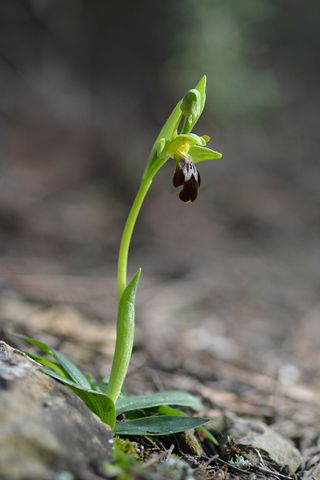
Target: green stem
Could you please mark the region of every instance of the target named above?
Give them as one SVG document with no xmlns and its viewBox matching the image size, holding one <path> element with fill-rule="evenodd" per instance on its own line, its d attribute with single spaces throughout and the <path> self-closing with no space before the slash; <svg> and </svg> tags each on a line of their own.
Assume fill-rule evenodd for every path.
<svg viewBox="0 0 320 480">
<path fill-rule="evenodd" d="M 152 179 L 149 176 L 142 181 L 139 189 L 129 214 L 126 222 L 121 241 L 119 253 L 118 264 L 118 306 L 127 283 L 127 270 L 128 256 L 131 239 L 134 227 L 143 202 L 146 195 L 152 183 Z"/>
<path fill-rule="evenodd" d="M 162 159 L 152 168 L 149 171 L 143 178 L 139 189 L 128 216 L 122 236 L 119 253 L 118 264 L 118 306 L 127 283 L 127 270 L 128 256 L 132 234 L 139 213 L 146 195 L 152 183 L 154 177 L 163 164 L 167 161 L 169 157 Z"/>
<path fill-rule="evenodd" d="M 117 330 L 117 336 L 113 361 L 108 387 L 106 392 L 109 397 L 115 402 L 119 396 L 123 382 L 126 376 L 127 371 L 132 352 L 134 337 L 134 324 L 135 322 L 134 307 L 136 288 L 140 273 L 140 270 L 131 281 L 134 286 L 124 295 L 127 284 L 127 270 L 128 256 L 132 234 L 139 213 L 145 197 L 152 183 L 153 177 L 169 157 L 154 162 L 154 166 L 144 175 L 139 189 L 127 219 L 122 236 L 119 253 L 118 266 L 118 307 Z"/>
</svg>

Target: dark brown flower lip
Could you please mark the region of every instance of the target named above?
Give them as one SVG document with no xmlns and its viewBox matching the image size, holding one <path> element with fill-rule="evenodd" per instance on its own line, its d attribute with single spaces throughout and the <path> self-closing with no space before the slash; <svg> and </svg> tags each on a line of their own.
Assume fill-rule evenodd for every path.
<svg viewBox="0 0 320 480">
<path fill-rule="evenodd" d="M 189 202 L 193 202 L 197 199 L 198 195 L 198 191 L 201 184 L 201 178 L 199 172 L 195 166 L 191 157 L 190 156 L 186 156 L 176 163 L 176 169 L 172 179 L 172 183 L 175 189 L 176 188 L 183 185 L 183 187 L 178 197 L 185 203 Z"/>
</svg>

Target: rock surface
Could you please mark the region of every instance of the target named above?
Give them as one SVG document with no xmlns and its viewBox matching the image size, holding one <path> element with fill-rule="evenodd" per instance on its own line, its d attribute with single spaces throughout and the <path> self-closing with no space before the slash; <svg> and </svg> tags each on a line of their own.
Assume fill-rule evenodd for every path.
<svg viewBox="0 0 320 480">
<path fill-rule="evenodd" d="M 73 391 L 40 371 L 39 365 L 21 352 L 10 347 L 5 342 L 0 342 L 0 478 L 13 479 L 39 478 L 43 480 L 52 479 L 57 471 L 63 471 L 78 474 L 86 470 L 92 462 L 110 460 L 112 453 L 112 434 L 108 426 L 89 410 Z"/>
<path fill-rule="evenodd" d="M 293 475 L 297 470 L 302 461 L 300 453 L 292 444 L 291 442 L 275 432 L 264 423 L 256 420 L 248 420 L 239 418 L 234 420 L 226 433 L 226 438 L 225 443 L 221 446 L 222 450 L 222 454 L 230 457 L 230 444 L 228 437 L 233 439 L 235 445 L 231 447 L 235 457 L 235 454 L 241 455 L 252 463 L 257 464 L 259 460 L 256 450 L 258 450 L 266 466 L 272 466 L 277 470 L 288 475 Z M 236 452 L 237 448 L 240 451 Z"/>
</svg>

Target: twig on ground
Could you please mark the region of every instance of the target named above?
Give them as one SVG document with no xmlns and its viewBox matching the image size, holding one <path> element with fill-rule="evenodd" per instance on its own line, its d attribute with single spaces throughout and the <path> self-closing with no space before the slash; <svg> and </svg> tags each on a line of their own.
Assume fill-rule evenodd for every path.
<svg viewBox="0 0 320 480">
<path fill-rule="evenodd" d="M 144 465 L 146 468 L 162 460 L 166 461 L 169 460 L 174 449 L 174 445 L 172 444 L 169 448 L 163 452 L 162 452 L 155 457 L 147 461 Z M 165 457 L 167 458 L 164 458 Z"/>
<path fill-rule="evenodd" d="M 254 470 L 258 471 L 261 473 L 267 474 L 271 475 L 280 479 L 287 480 L 291 480 L 294 478 L 280 473 L 275 470 L 272 469 L 272 470 L 268 467 L 263 467 L 259 465 L 253 464 L 249 467 L 252 468 Z"/>
<path fill-rule="evenodd" d="M 206 462 L 200 465 L 200 466 L 193 469 L 193 472 L 195 472 L 203 470 L 207 467 L 215 460 L 217 460 L 218 456 L 219 455 L 215 455 L 211 457 L 210 457 Z"/>
<path fill-rule="evenodd" d="M 266 467 L 264 463 L 263 459 L 258 449 L 255 449 L 255 451 L 258 457 L 259 461 L 259 463 L 260 463 L 262 467 Z"/>
<path fill-rule="evenodd" d="M 315 468 L 311 471 L 305 479 L 306 480 L 313 480 L 317 476 L 320 471 L 320 463 L 317 464 Z"/>
</svg>

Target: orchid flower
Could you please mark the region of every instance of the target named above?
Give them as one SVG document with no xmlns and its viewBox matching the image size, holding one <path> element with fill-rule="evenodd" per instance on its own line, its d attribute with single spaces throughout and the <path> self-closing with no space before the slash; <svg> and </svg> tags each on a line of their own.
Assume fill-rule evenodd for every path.
<svg viewBox="0 0 320 480">
<path fill-rule="evenodd" d="M 170 157 L 175 160 L 176 168 L 175 172 L 173 176 L 172 183 L 175 188 L 184 186 L 178 197 L 184 202 L 194 202 L 198 195 L 198 190 L 201 183 L 201 179 L 199 171 L 195 166 L 196 163 L 202 160 L 218 158 L 222 155 L 205 147 L 206 143 L 211 139 L 207 136 L 198 137 L 200 136 L 191 133 L 178 135 L 177 130 L 173 134 L 171 141 L 167 141 L 164 139 L 160 139 L 157 153 L 159 157 Z"/>
</svg>

